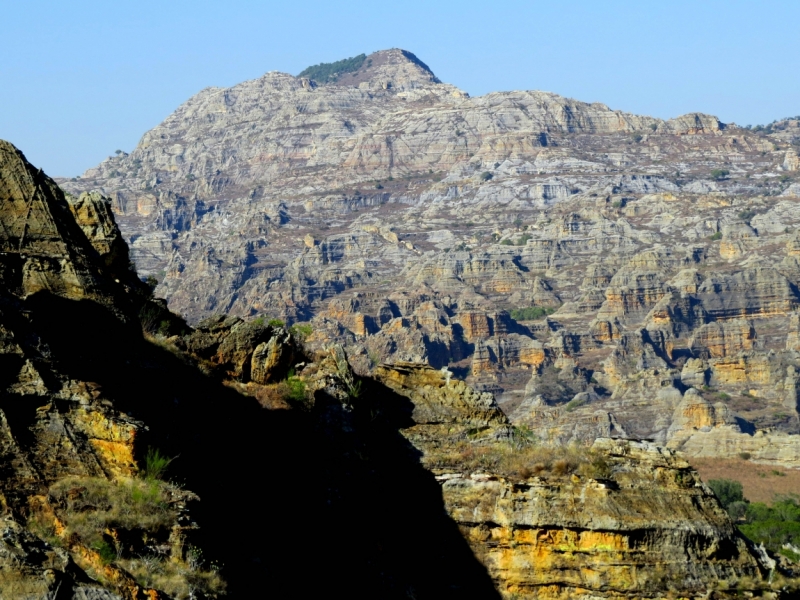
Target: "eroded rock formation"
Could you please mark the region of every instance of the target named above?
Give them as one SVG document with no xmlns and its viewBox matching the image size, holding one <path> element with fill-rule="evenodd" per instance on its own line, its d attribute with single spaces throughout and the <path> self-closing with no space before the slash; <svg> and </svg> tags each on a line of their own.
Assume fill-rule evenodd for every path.
<svg viewBox="0 0 800 600">
<path fill-rule="evenodd" d="M 156 292 L 193 324 L 216 313 L 313 322 L 312 346 L 334 339 L 345 345 L 358 371 L 365 374 L 382 361 L 423 361 L 437 368 L 449 365 L 456 377 L 493 394 L 515 421 L 545 427 L 554 441 L 587 440 L 608 429 L 666 443 L 674 409 L 688 385 L 750 423 L 750 430 L 800 432 L 795 381 L 800 268 L 797 166 L 798 120 L 788 119 L 759 132 L 724 123 L 709 115 L 690 114 L 667 121 L 625 113 L 539 91 L 497 92 L 476 99 L 439 80 L 411 53 L 391 49 L 370 55 L 359 70 L 324 84 L 274 71 L 227 89 L 204 89 L 144 137 L 133 152 L 113 157 L 64 186 L 76 194 L 97 188 L 110 197 L 139 269 L 161 281 Z"/>
</svg>

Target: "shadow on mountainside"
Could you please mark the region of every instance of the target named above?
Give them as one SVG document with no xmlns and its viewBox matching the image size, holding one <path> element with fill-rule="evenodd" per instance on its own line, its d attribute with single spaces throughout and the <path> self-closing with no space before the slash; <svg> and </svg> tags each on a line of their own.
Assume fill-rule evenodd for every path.
<svg viewBox="0 0 800 600">
<path fill-rule="evenodd" d="M 59 370 L 73 378 L 97 383 L 117 408 L 144 422 L 149 428 L 142 447 L 152 444 L 176 459 L 170 466 L 170 476 L 201 496 L 191 513 L 201 527 L 191 540 L 204 550 L 204 558 L 222 563 L 231 598 L 319 598 L 337 596 L 349 598 L 499 598 L 487 574 L 445 512 L 440 488 L 431 474 L 421 467 L 418 453 L 398 431 L 410 423 L 411 403 L 377 382 L 366 380 L 358 407 L 349 412 L 335 399 L 318 392 L 313 410 L 272 411 L 201 373 L 168 351 L 145 341 L 137 329 L 123 325 L 103 307 L 88 301 L 76 302 L 40 293 L 27 301 L 34 327 L 53 352 Z"/>
</svg>

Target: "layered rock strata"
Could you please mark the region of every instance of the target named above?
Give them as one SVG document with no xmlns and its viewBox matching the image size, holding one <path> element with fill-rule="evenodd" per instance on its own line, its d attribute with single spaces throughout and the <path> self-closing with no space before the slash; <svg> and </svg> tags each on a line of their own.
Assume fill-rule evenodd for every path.
<svg viewBox="0 0 800 600">
<path fill-rule="evenodd" d="M 347 594 L 350 598 L 650 597 L 727 595 L 723 587 L 771 593 L 765 561 L 738 535 L 719 504 L 686 463 L 651 444 L 604 440 L 588 448 L 555 450 L 538 444 L 530 430 L 512 426 L 489 392 L 473 389 L 447 369 L 437 370 L 419 362 L 377 366 L 374 378 L 358 376 L 342 346 L 331 344 L 305 349 L 280 323 L 216 316 L 172 336 L 169 322 L 161 334 L 143 338 L 140 329 L 155 305 L 147 289 L 128 268 L 106 202 L 96 195 L 70 200 L 8 145 L 9 153 L 0 166 L 0 183 L 25 175 L 38 178 L 39 209 L 23 212 L 32 222 L 19 225 L 19 197 L 12 190 L 0 206 L 5 231 L 45 231 L 48 246 L 21 250 L 5 241 L 3 277 L 10 277 L 0 296 L 0 438 L 2 442 L 0 589 L 4 596 L 144 600 L 219 596 L 225 591 L 214 559 L 220 559 L 233 597 L 263 594 L 303 598 Z M 717 425 L 728 421 L 700 403 L 679 413 L 687 420 Z M 324 558 L 309 580 L 307 561 L 297 561 L 313 538 Z M 258 478 L 257 509 L 252 515 L 241 498 Z M 433 302 L 418 305 L 431 325 L 445 320 Z M 484 324 L 499 332 L 511 324 L 497 314 Z M 202 497 L 163 477 L 167 467 Z M 38 281 L 27 264 L 47 269 Z"/>
<path fill-rule="evenodd" d="M 312 322 L 319 344 L 334 338 L 345 345 L 361 373 L 384 361 L 424 361 L 437 368 L 449 365 L 456 376 L 495 394 L 513 419 L 547 428 L 555 439 L 590 439 L 608 431 L 666 443 L 674 408 L 689 385 L 715 402 L 720 399 L 757 431 L 799 432 L 795 384 L 799 262 L 796 160 L 800 131 L 794 118 L 758 131 L 723 123 L 710 115 L 692 114 L 665 121 L 535 91 L 497 92 L 476 99 L 439 80 L 411 53 L 391 49 L 370 55 L 359 70 L 326 84 L 277 72 L 228 88 L 203 89 L 145 137 L 130 154 L 121 153 L 63 186 L 77 195 L 96 188 L 110 197 L 138 267 L 159 280 L 158 294 L 194 324 L 216 313 Z"/>
<path fill-rule="evenodd" d="M 444 372 L 418 365 L 380 366 L 375 377 L 412 402 L 414 423 L 402 432 L 423 454 L 422 462 L 430 467 L 441 487 L 445 507 L 504 598 L 623 598 L 706 597 L 710 593 L 722 595 L 743 581 L 764 581 L 761 561 L 687 462 L 669 450 L 648 443 L 603 438 L 575 453 L 565 449 L 547 452 L 532 446 L 524 431 L 508 427 L 508 421 L 488 394 L 478 394 Z"/>
</svg>

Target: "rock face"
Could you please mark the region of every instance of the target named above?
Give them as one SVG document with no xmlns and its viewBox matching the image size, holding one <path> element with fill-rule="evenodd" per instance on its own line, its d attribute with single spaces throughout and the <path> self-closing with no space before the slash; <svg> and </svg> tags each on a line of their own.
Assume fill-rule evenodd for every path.
<svg viewBox="0 0 800 600">
<path fill-rule="evenodd" d="M 664 592 L 665 582 L 681 582 L 685 589 L 702 588 L 712 581 L 734 581 L 742 573 L 758 576 L 758 565 L 743 539 L 738 538 L 733 525 L 685 462 L 646 443 L 617 442 L 606 439 L 597 440 L 594 448 L 609 453 L 611 468 L 617 467 L 616 485 L 609 481 L 536 478 L 520 483 L 490 476 L 453 478 L 445 481 L 442 489 L 449 510 L 506 594 L 533 598 L 633 596 Z M 648 489 L 647 483 L 653 482 L 653 472 L 657 472 L 655 489 Z M 648 555 L 647 563 L 642 562 L 642 555 Z M 660 567 L 651 568 L 651 559 Z"/>
<path fill-rule="evenodd" d="M 207 562 L 199 543 L 223 563 L 232 596 L 317 597 L 346 594 L 352 598 L 670 597 L 704 597 L 721 586 L 752 593 L 769 592 L 768 570 L 686 463 L 652 444 L 602 439 L 590 449 L 552 449 L 537 443 L 531 430 L 512 426 L 490 393 L 470 387 L 450 371 L 415 362 L 377 365 L 373 377 L 358 377 L 341 345 L 329 344 L 311 355 L 287 329 L 276 323 L 222 316 L 207 319 L 181 335 L 143 338 L 140 329 L 153 302 L 133 271 L 120 269 L 125 253 L 104 198 L 90 195 L 70 199 L 11 148 L 0 166 L 0 183 L 27 175 L 48 191 L 28 213 L 49 237 L 33 251 L 6 244 L 0 303 L 0 510 L 0 593 L 5 597 L 145 600 L 220 596 L 225 590 L 217 568 Z M 455 325 L 435 301 L 397 294 L 395 304 L 416 312 L 429 329 L 443 331 Z M 727 417 L 700 400 L 685 400 L 678 411 L 684 427 L 728 425 Z M 474 330 L 513 336 L 507 316 L 496 313 L 473 320 Z M 309 580 L 307 562 L 297 560 L 312 538 L 325 558 Z M 250 490 L 255 473 L 260 473 L 257 512 L 248 515 L 240 490 Z M 389 307 L 373 321 L 363 319 L 364 326 L 403 321 Z M 176 476 L 204 498 L 162 478 L 173 457 Z M 0 212 L 4 231 L 14 231 L 20 212 Z M 39 280 L 14 267 L 32 264 L 49 269 Z M 575 386 L 583 371 L 575 365 L 560 386 Z M 4 210 L 22 203 L 14 190 L 4 197 Z M 635 338 L 627 347 L 634 354 L 646 346 Z M 525 350 L 531 358 L 543 349 L 529 343 Z M 262 401 L 281 393 L 283 404 Z M 49 287 L 34 289 L 33 281 L 45 281 Z M 28 227 L 13 239 L 26 241 Z M 200 530 L 188 510 L 199 513 Z"/>
<path fill-rule="evenodd" d="M 176 566 L 186 563 L 183 545 L 191 528 L 185 504 L 196 496 L 162 481 L 137 479 L 145 464 L 141 439 L 148 432 L 145 424 L 119 409 L 103 385 L 86 374 L 87 360 L 104 370 L 99 354 L 115 360 L 115 335 L 139 333 L 137 310 L 148 303 L 149 290 L 129 268 L 127 247 L 115 223 L 108 200 L 94 193 L 67 198 L 52 180 L 32 167 L 13 146 L 0 140 L 0 377 L 0 448 L 3 476 L 0 480 L 0 505 L 3 517 L 0 550 L 0 595 L 5 598 L 154 599 L 179 595 L 190 587 L 186 575 L 172 569 L 175 578 L 164 593 L 157 575 L 149 584 L 141 575 L 141 556 L 155 554 L 153 566 L 172 560 Z"/>
<path fill-rule="evenodd" d="M 567 598 L 699 597 L 749 577 L 763 582 L 759 560 L 689 464 L 670 451 L 648 443 L 602 438 L 576 456 L 564 450 L 550 454 L 533 451 L 491 400 L 450 379 L 447 373 L 416 365 L 379 366 L 375 376 L 413 403 L 413 424 L 402 432 L 423 455 L 423 461 L 439 480 L 446 509 L 504 598 Z"/>
<path fill-rule="evenodd" d="M 359 69 L 325 84 L 273 71 L 228 89 L 210 88 L 199 92 L 143 138 L 133 153 L 113 157 L 63 186 L 77 195 L 97 188 L 110 198 L 139 270 L 159 278 L 158 294 L 194 324 L 216 313 L 314 322 L 311 343 L 335 339 L 344 344 L 361 374 L 383 361 L 424 361 L 495 395 L 515 421 L 546 427 L 553 440 L 590 439 L 608 428 L 665 443 L 676 404 L 689 384 L 716 402 L 722 393 L 730 410 L 760 429 L 797 434 L 795 327 L 800 280 L 796 167 L 798 120 L 787 119 L 759 132 L 721 123 L 713 116 L 693 114 L 666 121 L 626 113 L 537 91 L 498 92 L 474 99 L 438 79 L 418 58 L 399 49 L 370 54 Z"/>
<path fill-rule="evenodd" d="M 114 295 L 126 292 L 124 285 L 139 281 L 118 268 L 128 269 L 127 249 L 105 199 L 98 194 L 82 194 L 78 199 L 66 197 L 53 181 L 34 169 L 17 149 L 7 142 L 0 140 L 0 163 L 3 169 L 0 181 L 0 213 L 4 226 L 0 238 L 2 278 L 7 291 L 25 298 L 43 290 L 74 299 L 90 298 L 110 305 L 114 304 Z M 110 276 L 122 277 L 123 281 L 110 281 Z"/>
</svg>

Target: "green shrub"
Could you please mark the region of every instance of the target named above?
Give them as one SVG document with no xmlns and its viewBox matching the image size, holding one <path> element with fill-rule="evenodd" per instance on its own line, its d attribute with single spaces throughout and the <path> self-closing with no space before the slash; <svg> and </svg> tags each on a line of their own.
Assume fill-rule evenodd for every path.
<svg viewBox="0 0 800 600">
<path fill-rule="evenodd" d="M 481 181 L 485 182 L 490 180 L 493 178 L 493 174 L 487 171 L 484 171 L 480 176 Z"/>
<path fill-rule="evenodd" d="M 299 73 L 298 77 L 305 77 L 321 83 L 327 83 L 336 81 L 338 77 L 344 74 L 356 71 L 361 68 L 367 57 L 363 53 L 357 56 L 329 63 L 321 63 L 308 67 Z"/>
<path fill-rule="evenodd" d="M 500 245 L 513 245 L 513 242 L 509 239 L 505 239 L 500 242 Z"/>
<path fill-rule="evenodd" d="M 635 134 L 631 136 L 631 139 L 636 143 L 640 143 L 643 139 L 643 135 L 639 134 Z"/>
<path fill-rule="evenodd" d="M 512 309 L 510 313 L 511 318 L 517 321 L 537 320 L 542 318 L 555 312 L 556 309 L 551 307 L 541 307 L 535 306 L 526 308 Z"/>
<path fill-rule="evenodd" d="M 351 399 L 356 399 L 360 397 L 362 384 L 361 380 L 356 380 L 346 385 L 347 389 L 348 397 Z"/>
<path fill-rule="evenodd" d="M 301 341 L 308 337 L 314 331 L 311 325 L 307 323 L 303 324 L 295 324 L 289 328 L 289 332 L 296 338 Z"/>
<path fill-rule="evenodd" d="M 270 327 L 277 328 L 283 327 L 285 326 L 285 322 L 279 319 L 275 318 L 268 320 L 268 324 Z"/>
<path fill-rule="evenodd" d="M 162 479 L 169 465 L 173 459 L 161 454 L 160 449 L 149 447 L 145 459 L 145 466 L 142 473 L 145 479 L 151 480 Z"/>
<path fill-rule="evenodd" d="M 725 179 L 730 175 L 730 171 L 726 169 L 715 169 L 711 171 L 711 177 L 717 181 L 721 181 Z"/>
<path fill-rule="evenodd" d="M 737 501 L 739 500 L 729 503 L 731 504 L 727 507 L 727 511 L 732 520 L 737 521 L 742 520 L 746 515 L 748 504 L 746 501 Z"/>
<path fill-rule="evenodd" d="M 522 246 L 526 245 L 528 240 L 532 239 L 533 236 L 532 236 L 528 234 L 524 234 L 516 241 L 516 245 L 521 246 Z"/>
<path fill-rule="evenodd" d="M 579 399 L 574 398 L 565 404 L 564 408 L 566 412 L 571 412 L 587 403 L 588 400 L 584 397 L 585 398 L 577 398 Z"/>
<path fill-rule="evenodd" d="M 711 235 L 709 239 L 712 241 L 717 241 L 721 239 L 722 238 L 722 234 L 721 232 L 717 232 L 712 235 Z"/>
<path fill-rule="evenodd" d="M 153 275 L 149 275 L 144 279 L 144 283 L 150 288 L 151 292 L 151 297 L 153 292 L 159 283 L 158 279 Z"/>
<path fill-rule="evenodd" d="M 104 539 L 100 539 L 92 544 L 91 547 L 100 557 L 101 561 L 104 565 L 108 565 L 114 561 L 117 555 L 116 550 L 113 546 Z"/>
<path fill-rule="evenodd" d="M 520 448 L 528 446 L 536 443 L 537 437 L 531 428 L 525 425 L 512 427 L 512 444 Z"/>
<path fill-rule="evenodd" d="M 744 500 L 743 493 L 743 488 L 741 483 L 737 481 L 729 479 L 713 479 L 708 481 L 708 485 L 712 490 L 720 501 L 721 505 L 727 510 L 730 505 L 734 502 L 741 502 Z"/>
<path fill-rule="evenodd" d="M 774 553 L 780 553 L 784 544 L 800 545 L 800 505 L 798 501 L 798 497 L 794 495 L 789 497 L 778 497 L 771 507 L 763 503 L 752 503 L 747 506 L 745 519 L 746 523 L 739 526 L 742 533 L 756 543 L 763 543 L 767 549 Z"/>
<path fill-rule="evenodd" d="M 306 385 L 303 380 L 290 374 L 290 375 L 286 380 L 286 397 L 288 400 L 301 401 L 306 398 Z"/>
<path fill-rule="evenodd" d="M 757 213 L 750 209 L 746 209 L 740 212 L 736 215 L 743 221 L 749 223 L 750 221 Z"/>
</svg>

